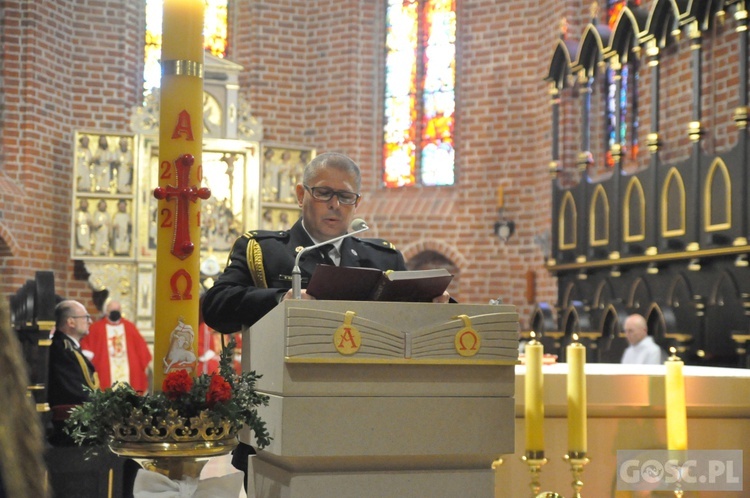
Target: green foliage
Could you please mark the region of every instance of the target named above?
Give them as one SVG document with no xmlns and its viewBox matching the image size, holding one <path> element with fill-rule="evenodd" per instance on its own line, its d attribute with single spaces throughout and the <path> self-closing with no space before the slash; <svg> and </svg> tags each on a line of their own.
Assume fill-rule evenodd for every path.
<svg viewBox="0 0 750 498">
<path fill-rule="evenodd" d="M 186 393 L 171 400 L 163 391 L 141 396 L 127 383 L 118 383 L 105 390 L 90 390 L 90 400 L 74 408 L 66 424 L 66 431 L 78 445 L 95 445 L 106 444 L 114 438 L 116 425 L 125 425 L 134 413 L 138 413 L 139 418 L 151 417 L 152 424 L 156 427 L 161 423 L 171 421 L 175 412 L 189 425 L 190 418 L 199 416 L 200 412 L 208 412 L 215 425 L 227 420 L 235 430 L 248 426 L 255 435 L 257 446 L 261 448 L 268 446 L 271 440 L 264 421 L 258 415 L 257 406 L 268 406 L 268 396 L 258 394 L 255 389 L 257 380 L 261 377 L 253 371 L 237 374 L 233 365 L 234 350 L 236 343 L 233 337 L 228 344 L 222 346 L 219 373 L 231 387 L 231 396 L 229 400 L 209 405 L 207 401 L 212 375 L 204 374 L 193 379 L 192 384 Z"/>
</svg>

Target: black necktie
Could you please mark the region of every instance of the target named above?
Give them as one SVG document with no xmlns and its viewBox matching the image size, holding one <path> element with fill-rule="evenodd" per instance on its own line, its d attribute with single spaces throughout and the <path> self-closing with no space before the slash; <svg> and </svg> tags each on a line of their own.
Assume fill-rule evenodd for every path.
<svg viewBox="0 0 750 498">
<path fill-rule="evenodd" d="M 329 254 L 331 250 L 335 249 L 335 246 L 332 244 L 325 244 L 319 248 L 325 264 L 334 265 L 335 267 L 335 263 Z"/>
</svg>

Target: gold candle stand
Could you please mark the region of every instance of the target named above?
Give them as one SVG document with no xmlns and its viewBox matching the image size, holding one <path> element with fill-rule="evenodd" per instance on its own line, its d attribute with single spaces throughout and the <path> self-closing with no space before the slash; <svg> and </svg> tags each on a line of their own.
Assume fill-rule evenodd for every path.
<svg viewBox="0 0 750 498">
<path fill-rule="evenodd" d="M 535 497 L 540 493 L 541 488 L 540 479 L 541 467 L 547 463 L 547 460 L 544 455 L 544 451 L 527 451 L 525 455 L 520 459 L 528 465 L 530 474 L 531 475 L 530 486 L 532 492 L 532 496 Z"/>
<path fill-rule="evenodd" d="M 541 492 L 541 485 L 540 481 L 541 467 L 548 462 L 544 455 L 544 451 L 527 451 L 525 455 L 521 457 L 521 460 L 528 465 L 530 474 L 530 486 L 532 493 L 532 498 L 564 498 L 563 495 L 549 491 Z M 584 466 L 590 462 L 585 452 L 568 452 L 563 458 L 570 466 L 573 477 L 572 485 L 574 493 L 571 498 L 582 498 L 581 491 L 583 485 L 582 476 Z M 674 494 L 678 498 L 682 498 L 682 490 L 679 495 L 677 489 Z"/>
<path fill-rule="evenodd" d="M 581 479 L 584 466 L 589 463 L 590 459 L 586 457 L 586 452 L 569 452 L 564 458 L 570 465 L 573 480 L 572 485 L 574 493 L 573 498 L 581 498 L 581 490 L 583 486 L 583 482 Z"/>
</svg>

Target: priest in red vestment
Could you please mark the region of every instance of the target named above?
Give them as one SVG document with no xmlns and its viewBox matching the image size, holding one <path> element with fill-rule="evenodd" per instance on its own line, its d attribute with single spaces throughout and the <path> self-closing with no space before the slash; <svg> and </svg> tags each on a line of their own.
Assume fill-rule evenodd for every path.
<svg viewBox="0 0 750 498">
<path fill-rule="evenodd" d="M 134 324 L 122 317 L 120 303 L 116 301 L 108 301 L 104 308 L 105 317 L 95 322 L 90 326 L 89 333 L 81 342 L 81 349 L 89 356 L 97 371 L 102 389 L 106 389 L 116 382 L 128 382 L 138 393 L 146 393 L 149 389 L 148 369 L 152 358 L 151 352 L 142 336 Z"/>
</svg>

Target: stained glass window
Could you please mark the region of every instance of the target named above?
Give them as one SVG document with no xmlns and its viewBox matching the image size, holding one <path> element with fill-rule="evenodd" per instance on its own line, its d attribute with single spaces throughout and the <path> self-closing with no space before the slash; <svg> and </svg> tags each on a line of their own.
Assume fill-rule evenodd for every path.
<svg viewBox="0 0 750 498">
<path fill-rule="evenodd" d="M 450 185 L 454 183 L 455 64 L 456 28 L 455 0 L 389 0 L 386 15 L 387 22 L 384 113 L 383 182 L 386 187 L 399 187 L 420 184 L 429 186 Z"/>
<path fill-rule="evenodd" d="M 612 167 L 614 163 L 611 153 L 612 146 L 616 143 L 621 144 L 622 160 L 635 159 L 638 153 L 638 145 L 637 136 L 638 120 L 637 113 L 638 107 L 637 96 L 638 74 L 638 62 L 636 58 L 622 65 L 620 72 L 621 86 L 619 96 L 616 92 L 615 72 L 609 68 L 607 75 L 609 90 L 607 108 L 608 117 L 609 149 L 607 153 L 607 166 Z M 608 26 L 613 30 L 621 12 L 628 2 L 624 0 L 608 0 Z M 615 118 L 618 106 L 621 114 L 619 129 L 616 128 Z M 641 3 L 634 0 L 633 5 L 637 6 Z"/>
<path fill-rule="evenodd" d="M 146 0 L 146 24 L 144 78 L 144 91 L 149 92 L 154 88 L 159 88 L 161 73 L 160 67 L 162 24 L 163 0 Z M 228 42 L 227 28 L 228 20 L 228 0 L 205 0 L 204 37 L 204 48 L 214 55 L 223 58 L 226 54 Z"/>
</svg>

